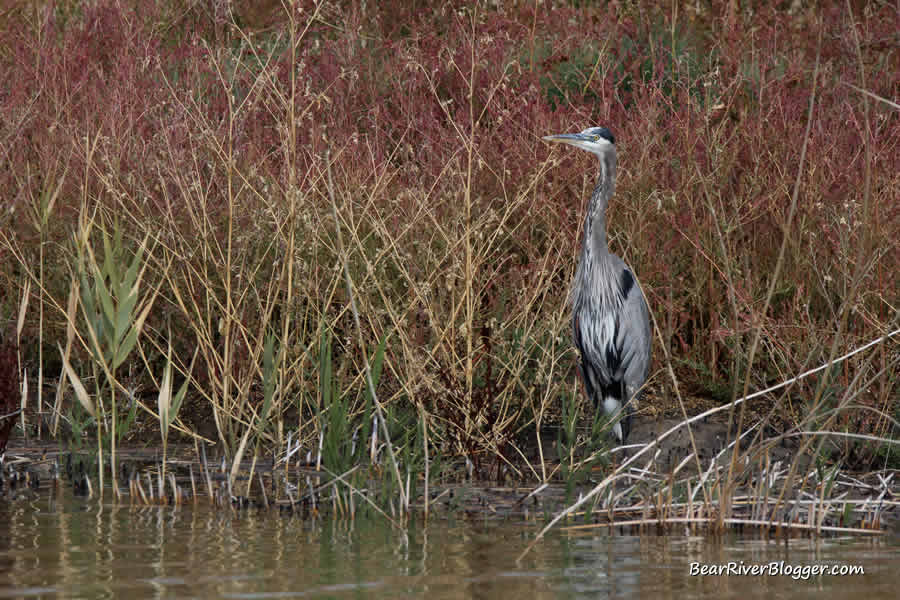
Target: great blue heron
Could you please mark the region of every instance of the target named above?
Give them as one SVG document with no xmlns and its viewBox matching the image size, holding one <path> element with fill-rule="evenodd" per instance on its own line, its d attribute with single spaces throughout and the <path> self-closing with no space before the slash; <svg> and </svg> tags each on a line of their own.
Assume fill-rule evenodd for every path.
<svg viewBox="0 0 900 600">
<path fill-rule="evenodd" d="M 596 154 L 600 160 L 600 178 L 591 196 L 585 220 L 582 247 L 571 294 L 573 338 L 581 356 L 580 368 L 588 398 L 607 415 L 612 416 L 622 412 L 622 417 L 613 427 L 613 433 L 620 444 L 625 442 L 630 430 L 631 420 L 649 372 L 651 343 L 649 313 L 646 301 L 631 269 L 617 256 L 609 251 L 606 232 L 606 213 L 608 202 L 614 191 L 616 171 L 616 153 L 614 136 L 606 127 L 591 127 L 579 133 L 545 136 L 543 140 L 568 144 Z"/>
</svg>

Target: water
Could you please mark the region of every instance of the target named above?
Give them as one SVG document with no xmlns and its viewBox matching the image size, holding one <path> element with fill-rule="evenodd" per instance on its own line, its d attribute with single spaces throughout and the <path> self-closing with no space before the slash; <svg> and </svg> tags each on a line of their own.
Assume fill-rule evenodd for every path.
<svg viewBox="0 0 900 600">
<path fill-rule="evenodd" d="M 57 499 L 0 501 L 0 598 L 280 598 L 516 598 L 520 600 L 614 596 L 625 598 L 844 598 L 851 594 L 873 598 L 895 597 L 900 580 L 900 542 L 896 538 L 795 540 L 789 543 L 735 538 L 631 536 L 611 535 L 603 530 L 552 532 L 518 564 L 516 559 L 533 539 L 538 527 L 520 520 L 496 521 L 475 517 L 438 515 L 425 527 L 419 518 L 405 532 L 394 529 L 382 519 L 312 520 L 253 510 L 235 511 L 200 506 L 172 507 L 132 507 L 79 499 L 63 493 Z M 690 576 L 691 563 L 725 564 L 731 561 L 748 567 L 782 560 L 786 566 L 841 565 L 863 567 L 864 575 L 797 578 L 789 576 Z"/>
</svg>

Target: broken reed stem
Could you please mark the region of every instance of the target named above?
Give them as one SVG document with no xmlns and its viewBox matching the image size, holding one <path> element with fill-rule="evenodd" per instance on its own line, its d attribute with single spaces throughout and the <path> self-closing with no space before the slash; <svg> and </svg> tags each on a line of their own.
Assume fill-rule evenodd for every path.
<svg viewBox="0 0 900 600">
<path fill-rule="evenodd" d="M 263 498 L 264 506 L 267 510 L 269 508 L 269 504 L 265 487 L 264 481 L 261 472 L 257 473 L 260 487 L 262 494 Z"/>
<path fill-rule="evenodd" d="M 201 461 L 207 487 L 208 496 L 210 500 L 210 503 L 215 504 L 215 497 L 214 493 L 210 473 L 209 475 L 208 463 L 206 455 L 205 446 L 201 444 L 200 448 L 201 452 Z"/>
</svg>

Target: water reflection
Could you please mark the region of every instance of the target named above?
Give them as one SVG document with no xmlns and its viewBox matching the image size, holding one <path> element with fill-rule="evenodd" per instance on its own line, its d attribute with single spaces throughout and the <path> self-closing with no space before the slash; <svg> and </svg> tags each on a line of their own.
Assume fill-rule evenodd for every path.
<svg viewBox="0 0 900 600">
<path fill-rule="evenodd" d="M 521 599 L 618 597 L 665 598 L 843 597 L 852 592 L 877 597 L 894 597 L 900 560 L 896 540 L 796 540 L 789 543 L 700 537 L 632 537 L 580 531 L 556 532 L 541 543 L 518 565 L 515 559 L 533 538 L 537 528 L 518 520 L 505 522 L 447 518 L 433 519 L 427 527 L 416 521 L 403 533 L 376 519 L 315 521 L 251 510 L 236 512 L 205 507 L 135 507 L 104 504 L 62 496 L 26 502 L 0 503 L 0 597 L 102 597 L 353 598 L 517 598 Z M 689 576 L 690 563 L 723 564 L 730 562 L 748 567 L 782 560 L 787 565 L 862 565 L 866 574 L 844 577 L 814 576 L 802 581 L 786 576 Z"/>
</svg>

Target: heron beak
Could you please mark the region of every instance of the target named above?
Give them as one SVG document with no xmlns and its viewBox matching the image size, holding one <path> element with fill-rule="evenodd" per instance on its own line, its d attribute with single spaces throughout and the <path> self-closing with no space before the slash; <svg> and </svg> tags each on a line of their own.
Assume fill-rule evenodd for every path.
<svg viewBox="0 0 900 600">
<path fill-rule="evenodd" d="M 595 140 L 580 133 L 568 133 L 566 134 L 559 134 L 544 136 L 542 139 L 549 142 L 563 143 L 582 148 L 585 143 L 592 142 Z"/>
<path fill-rule="evenodd" d="M 544 136 L 543 140 L 552 142 L 573 143 L 573 141 L 589 141 L 589 138 L 579 133 L 569 133 L 565 134 L 559 134 Z"/>
</svg>

